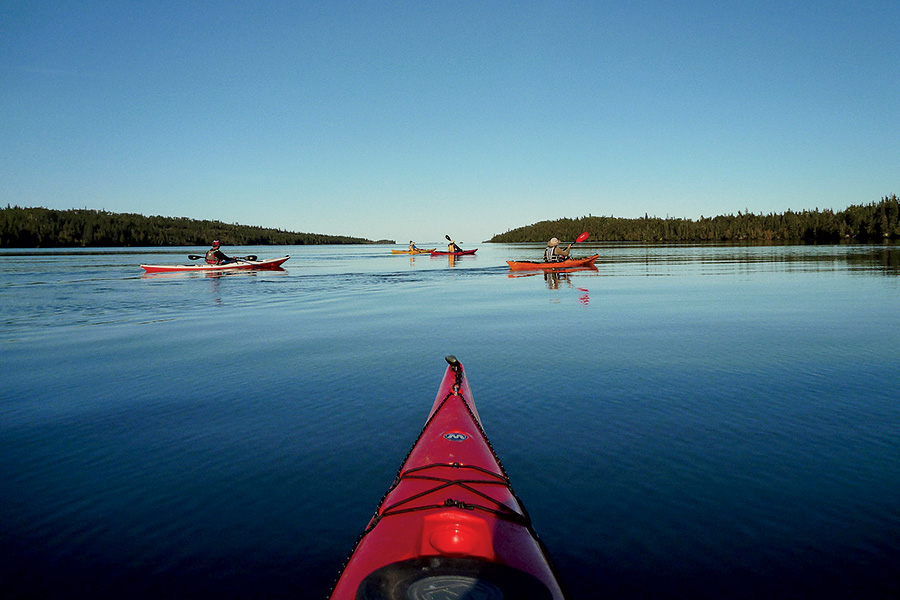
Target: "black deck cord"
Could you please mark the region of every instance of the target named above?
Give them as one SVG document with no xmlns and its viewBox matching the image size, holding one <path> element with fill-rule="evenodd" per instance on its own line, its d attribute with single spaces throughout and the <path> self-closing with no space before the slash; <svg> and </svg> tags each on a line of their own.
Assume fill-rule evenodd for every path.
<svg viewBox="0 0 900 600">
<path fill-rule="evenodd" d="M 403 474 L 402 470 L 404 465 L 432 421 L 449 398 L 453 395 L 459 395 L 462 383 L 462 365 L 454 355 L 446 355 L 445 359 L 456 375 L 456 380 L 450 392 L 442 400 L 425 424 L 404 458 L 393 483 L 385 493 L 380 501 L 372 518 L 373 522 L 371 527 L 367 527 L 361 532 L 345 560 L 328 594 L 329 599 L 350 560 L 363 538 L 380 522 L 379 513 L 386 497 L 400 482 Z M 548 550 L 534 528 L 529 514 L 513 489 L 511 483 L 499 458 L 481 424 L 472 411 L 468 402 L 462 402 L 472 418 L 498 465 L 506 485 L 515 500 L 521 512 L 522 520 L 519 524 L 525 528 L 537 543 L 549 565 L 551 570 L 560 586 L 562 586 L 557 570 L 551 558 Z M 563 596 L 568 597 L 567 593 L 563 589 Z"/>
<path fill-rule="evenodd" d="M 469 510 L 481 510 L 494 515 L 498 518 L 527 527 L 528 523 L 525 516 L 506 505 L 489 496 L 473 486 L 494 485 L 502 485 L 509 489 L 508 483 L 497 481 L 471 480 L 452 480 L 444 478 L 434 477 L 413 476 L 406 475 L 401 479 L 414 479 L 434 481 L 439 484 L 432 488 L 419 493 L 385 508 L 381 514 L 377 514 L 368 528 L 370 532 L 382 519 L 386 517 L 420 510 L 453 506 Z M 442 503 L 412 508 L 398 508 L 405 504 L 449 488 L 458 486 L 482 498 L 495 507 L 448 499 Z M 450 467 L 453 465 L 439 464 L 434 464 L 433 467 Z"/>
</svg>

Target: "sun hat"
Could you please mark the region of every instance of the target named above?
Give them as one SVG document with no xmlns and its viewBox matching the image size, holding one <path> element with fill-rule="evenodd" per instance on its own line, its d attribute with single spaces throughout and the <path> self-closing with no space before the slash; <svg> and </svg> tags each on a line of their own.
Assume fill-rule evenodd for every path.
<svg viewBox="0 0 900 600">
<path fill-rule="evenodd" d="M 555 237 L 552 237 L 548 243 L 549 246 L 556 246 L 559 244 L 559 240 Z"/>
</svg>

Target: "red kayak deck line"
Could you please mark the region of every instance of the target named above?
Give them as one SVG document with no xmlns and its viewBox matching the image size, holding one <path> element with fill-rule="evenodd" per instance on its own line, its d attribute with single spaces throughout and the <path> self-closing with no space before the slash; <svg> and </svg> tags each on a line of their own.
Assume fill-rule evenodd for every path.
<svg viewBox="0 0 900 600">
<path fill-rule="evenodd" d="M 272 270 L 280 268 L 282 264 L 288 260 L 289 256 L 259 261 L 239 260 L 234 262 L 222 264 L 167 265 L 150 265 L 142 264 L 141 266 L 147 273 L 168 272 L 208 272 L 232 270 Z"/>
<path fill-rule="evenodd" d="M 569 259 L 557 262 L 512 261 L 507 261 L 508 266 L 512 270 L 556 269 L 561 268 L 567 268 L 592 265 L 599 256 L 599 253 L 592 256 L 578 259 Z"/>
<path fill-rule="evenodd" d="M 471 255 L 476 253 L 477 249 L 475 249 L 462 251 L 460 252 L 434 251 L 430 252 L 431 256 L 450 255 L 456 256 L 467 255 Z"/>
<path fill-rule="evenodd" d="M 550 560 L 510 482 L 483 430 L 462 365 L 455 357 L 447 356 L 449 363 L 425 426 L 402 465 L 397 476 L 350 555 L 331 595 L 331 600 L 410 600 L 438 598 L 513 598 L 523 600 L 560 600 L 565 597 L 554 573 Z"/>
</svg>

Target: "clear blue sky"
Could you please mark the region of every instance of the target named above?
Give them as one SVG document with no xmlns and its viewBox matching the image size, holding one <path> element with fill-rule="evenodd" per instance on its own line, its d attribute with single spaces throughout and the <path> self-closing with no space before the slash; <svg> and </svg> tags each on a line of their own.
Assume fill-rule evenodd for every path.
<svg viewBox="0 0 900 600">
<path fill-rule="evenodd" d="M 310 232 L 424 242 L 441 240 L 445 234 L 471 245 L 509 229 L 543 220 L 587 215 L 696 217 L 707 215 L 845 207 L 900 192 L 900 1 L 655 2 L 327 1 L 52 1 L 7 0 L 0 3 L 0 202 L 4 205 L 87 208 L 218 220 Z"/>
</svg>

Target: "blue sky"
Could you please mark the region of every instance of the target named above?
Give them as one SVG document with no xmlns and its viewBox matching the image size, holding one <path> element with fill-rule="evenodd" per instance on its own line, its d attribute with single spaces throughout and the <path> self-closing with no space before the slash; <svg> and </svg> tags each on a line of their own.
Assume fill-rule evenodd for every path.
<svg viewBox="0 0 900 600">
<path fill-rule="evenodd" d="M 366 2 L 245 1 L 65 2 L 10 0 L 0 3 L 0 204 L 57 208 L 89 208 L 216 220 L 310 232 L 430 242 L 447 235 L 471 245 L 509 229 L 543 220 L 589 215 L 698 217 L 743 212 L 767 213 L 868 203 L 900 191 L 900 57 L 897 47 L 900 1 L 700 2 L 647 1 L 521 2 L 460 1 Z"/>
</svg>

